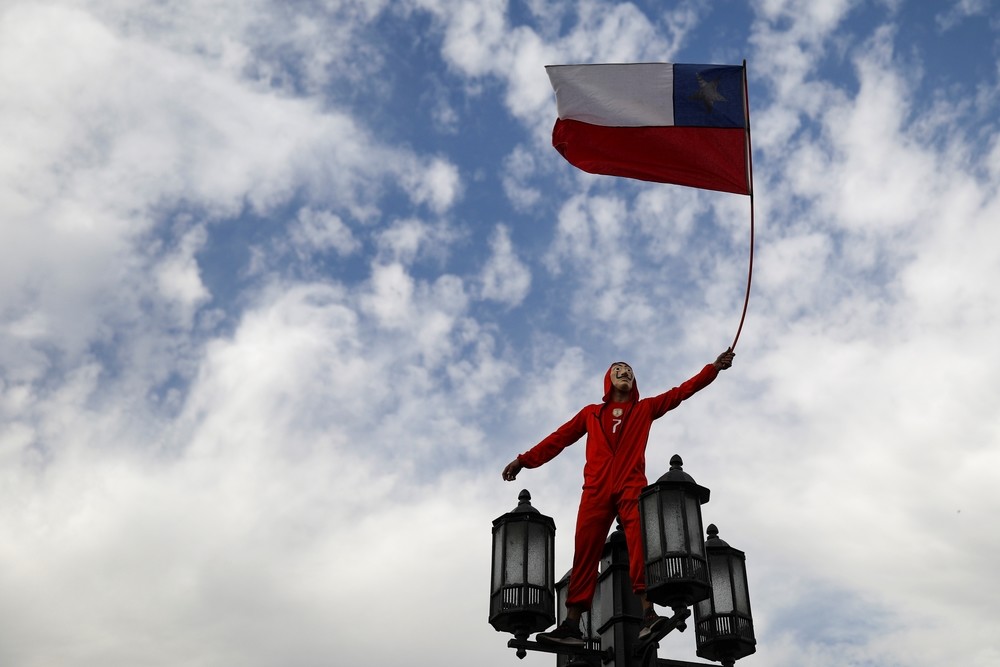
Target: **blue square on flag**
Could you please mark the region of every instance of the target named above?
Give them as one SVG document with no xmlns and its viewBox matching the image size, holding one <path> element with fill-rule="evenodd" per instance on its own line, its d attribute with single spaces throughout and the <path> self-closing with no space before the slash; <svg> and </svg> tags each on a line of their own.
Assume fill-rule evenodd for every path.
<svg viewBox="0 0 1000 667">
<path fill-rule="evenodd" d="M 743 88 L 743 67 L 687 64 L 674 64 L 674 126 L 713 127 L 745 127 Z"/>
</svg>

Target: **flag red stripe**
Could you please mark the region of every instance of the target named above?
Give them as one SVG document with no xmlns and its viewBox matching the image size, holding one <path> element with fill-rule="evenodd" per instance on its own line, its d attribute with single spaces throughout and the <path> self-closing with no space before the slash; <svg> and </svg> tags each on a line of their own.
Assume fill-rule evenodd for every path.
<svg viewBox="0 0 1000 667">
<path fill-rule="evenodd" d="M 573 166 L 591 173 L 633 178 L 740 194 L 750 194 L 746 154 L 746 132 L 744 128 L 680 127 L 607 127 L 569 119 L 558 119 L 553 130 L 553 145 Z"/>
</svg>

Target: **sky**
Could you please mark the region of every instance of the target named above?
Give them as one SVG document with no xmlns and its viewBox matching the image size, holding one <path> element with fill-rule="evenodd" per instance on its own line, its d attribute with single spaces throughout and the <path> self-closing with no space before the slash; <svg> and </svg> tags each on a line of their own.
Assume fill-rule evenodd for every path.
<svg viewBox="0 0 1000 667">
<path fill-rule="evenodd" d="M 647 475 L 658 478 L 674 453 L 711 496 L 702 513 L 746 557 L 758 652 L 739 663 L 751 667 L 993 667 L 1000 663 L 996 616 L 1000 449 L 1000 225 L 1000 11 L 992 0 L 800 0 L 640 2 L 509 0 L 4 0 L 0 7 L 0 663 L 7 667 L 242 667 L 418 664 L 551 666 L 547 653 L 519 660 L 488 623 L 491 521 L 514 507 L 522 487 L 556 524 L 556 572 L 569 570 L 584 451 L 581 443 L 507 484 L 502 467 L 600 396 L 610 362 L 628 360 L 646 397 L 682 383 L 733 343 L 747 285 L 750 197 L 582 173 L 550 147 L 556 105 L 544 65 L 615 62 L 748 63 L 756 242 L 750 303 L 732 369 L 654 425 L 647 450 Z M 696 661 L 689 631 L 663 640 L 659 657 Z"/>
</svg>

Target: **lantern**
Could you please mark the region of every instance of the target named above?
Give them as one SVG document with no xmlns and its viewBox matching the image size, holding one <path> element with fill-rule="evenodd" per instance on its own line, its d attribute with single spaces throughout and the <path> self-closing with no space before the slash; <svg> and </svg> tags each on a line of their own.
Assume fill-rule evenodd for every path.
<svg viewBox="0 0 1000 667">
<path fill-rule="evenodd" d="M 732 665 L 737 660 L 755 652 L 756 641 L 754 636 L 745 564 L 745 553 L 732 547 L 718 537 L 718 528 L 712 523 L 708 528 L 706 546 L 712 585 L 712 594 L 709 598 L 698 603 L 695 608 L 696 652 L 699 657 Z"/>
<path fill-rule="evenodd" d="M 702 530 L 701 504 L 708 502 L 710 490 L 698 485 L 689 474 L 683 471 L 681 457 L 675 454 L 670 460 L 670 469 L 654 483 L 646 487 L 640 495 L 639 502 L 643 531 L 643 542 L 647 598 L 652 602 L 675 609 L 684 608 L 708 597 L 711 591 Z"/>
<path fill-rule="evenodd" d="M 546 629 L 554 623 L 554 541 L 555 525 L 553 519 L 542 514 L 530 504 L 530 493 L 523 489 L 519 495 L 518 507 L 493 521 L 493 548 L 489 623 L 498 631 L 509 632 L 522 640 L 532 633 Z"/>
</svg>

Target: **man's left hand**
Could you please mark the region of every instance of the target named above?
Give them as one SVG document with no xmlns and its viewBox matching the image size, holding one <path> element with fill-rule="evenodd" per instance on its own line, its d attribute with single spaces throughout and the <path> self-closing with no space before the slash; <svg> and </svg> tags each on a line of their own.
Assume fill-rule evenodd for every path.
<svg viewBox="0 0 1000 667">
<path fill-rule="evenodd" d="M 713 364 L 717 370 L 724 370 L 729 368 L 732 366 L 735 354 L 731 347 L 727 349 L 727 350 L 719 355 Z"/>
</svg>

